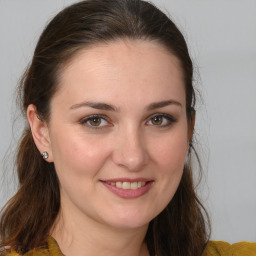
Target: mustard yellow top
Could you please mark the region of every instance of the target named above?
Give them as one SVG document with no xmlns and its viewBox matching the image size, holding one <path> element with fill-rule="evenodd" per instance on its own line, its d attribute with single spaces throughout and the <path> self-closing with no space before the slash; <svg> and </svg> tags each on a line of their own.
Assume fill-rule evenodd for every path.
<svg viewBox="0 0 256 256">
<path fill-rule="evenodd" d="M 210 241 L 207 246 L 203 255 L 204 256 L 256 256 L 256 243 L 252 242 L 241 242 L 232 244 L 232 245 L 226 242 L 220 241 Z"/>
<path fill-rule="evenodd" d="M 252 242 L 241 242 L 230 245 L 229 243 L 221 241 L 210 241 L 207 245 L 207 246 L 203 254 L 203 256 L 256 256 L 256 243 Z M 42 248 L 33 249 L 23 255 L 26 256 L 63 256 L 55 239 L 51 237 L 48 237 L 47 241 L 47 245 Z M 12 249 L 7 247 L 8 248 L 0 248 L 0 256 L 20 256 L 20 254 L 19 254 Z"/>
</svg>

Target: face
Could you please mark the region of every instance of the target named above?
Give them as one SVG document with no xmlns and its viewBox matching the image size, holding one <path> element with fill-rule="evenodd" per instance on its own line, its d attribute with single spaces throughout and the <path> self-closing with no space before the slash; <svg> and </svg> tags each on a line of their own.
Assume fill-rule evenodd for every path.
<svg viewBox="0 0 256 256">
<path fill-rule="evenodd" d="M 188 149 L 188 126 L 186 114 L 184 83 L 179 61 L 158 43 L 143 41 L 123 41 L 119 40 L 105 45 L 101 45 L 86 49 L 77 54 L 62 71 L 59 84 L 59 90 L 51 101 L 51 116 L 48 126 L 50 145 L 50 153 L 60 182 L 61 204 L 61 210 L 64 214 L 67 210 L 75 219 L 83 219 L 89 221 L 95 221 L 104 225 L 119 228 L 134 228 L 146 225 L 165 208 L 172 198 L 179 184 L 183 171 L 184 162 Z"/>
</svg>

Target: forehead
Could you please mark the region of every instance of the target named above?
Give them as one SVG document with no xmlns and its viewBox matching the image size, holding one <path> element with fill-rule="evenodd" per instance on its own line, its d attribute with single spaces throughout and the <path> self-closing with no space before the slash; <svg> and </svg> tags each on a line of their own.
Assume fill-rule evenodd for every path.
<svg viewBox="0 0 256 256">
<path fill-rule="evenodd" d="M 160 100 L 168 94 L 181 98 L 185 101 L 185 92 L 183 78 L 183 74 L 179 60 L 160 44 L 156 42 L 140 40 L 118 40 L 105 44 L 101 44 L 81 50 L 72 58 L 62 70 L 59 81 L 59 94 L 69 96 L 70 100 L 74 97 L 79 98 L 87 97 L 85 98 L 95 97 L 104 99 L 104 97 L 113 97 L 117 102 L 119 97 L 123 96 L 135 98 L 135 95 L 139 95 L 145 99 L 150 101 L 153 96 L 153 101 L 158 100 L 157 97 L 161 98 Z"/>
</svg>

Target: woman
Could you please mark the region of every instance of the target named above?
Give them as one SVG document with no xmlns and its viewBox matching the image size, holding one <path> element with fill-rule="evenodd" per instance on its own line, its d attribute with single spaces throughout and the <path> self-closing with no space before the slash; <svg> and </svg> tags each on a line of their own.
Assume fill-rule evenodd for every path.
<svg viewBox="0 0 256 256">
<path fill-rule="evenodd" d="M 209 242 L 203 207 L 195 194 L 190 163 L 193 150 L 193 133 L 195 118 L 195 95 L 192 82 L 193 78 L 193 67 L 184 38 L 172 21 L 154 6 L 146 2 L 137 0 L 89 0 L 75 4 L 63 10 L 51 21 L 42 34 L 37 45 L 31 65 L 25 73 L 20 86 L 20 94 L 23 110 L 28 122 L 19 145 L 17 157 L 17 167 L 20 186 L 18 191 L 5 207 L 1 221 L 2 255 L 159 255 L 217 255 L 219 251 L 230 250 L 228 244 Z"/>
</svg>

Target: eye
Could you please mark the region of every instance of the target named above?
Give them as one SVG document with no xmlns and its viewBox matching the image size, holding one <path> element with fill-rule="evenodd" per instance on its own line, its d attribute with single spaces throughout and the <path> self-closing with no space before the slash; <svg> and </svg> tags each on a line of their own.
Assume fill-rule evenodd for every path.
<svg viewBox="0 0 256 256">
<path fill-rule="evenodd" d="M 80 120 L 80 123 L 89 127 L 89 128 L 93 128 L 95 129 L 99 128 L 103 128 L 107 126 L 110 126 L 110 122 L 107 119 L 107 117 L 99 115 L 91 115 L 93 116 L 89 116 Z"/>
<path fill-rule="evenodd" d="M 176 120 L 176 119 L 170 115 L 166 114 L 156 114 L 152 116 L 151 116 L 148 122 L 147 121 L 147 125 L 159 126 L 163 127 L 168 126 L 177 121 Z"/>
</svg>

